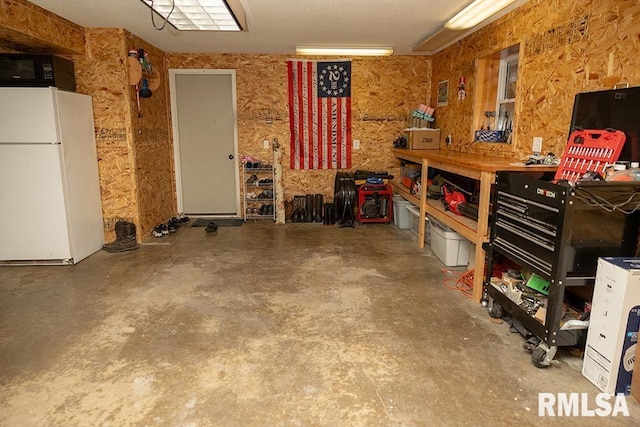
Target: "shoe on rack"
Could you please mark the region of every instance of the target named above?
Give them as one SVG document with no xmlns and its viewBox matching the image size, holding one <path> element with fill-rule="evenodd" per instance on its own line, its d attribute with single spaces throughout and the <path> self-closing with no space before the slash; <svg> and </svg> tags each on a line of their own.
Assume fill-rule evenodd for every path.
<svg viewBox="0 0 640 427">
<path fill-rule="evenodd" d="M 257 198 L 260 199 L 272 199 L 273 195 L 273 190 L 269 189 L 266 189 L 259 194 Z"/>
<path fill-rule="evenodd" d="M 209 222 L 204 230 L 208 233 L 214 232 L 217 231 L 218 227 L 218 225 L 213 222 Z"/>
<path fill-rule="evenodd" d="M 257 175 L 253 174 L 246 180 L 247 185 L 256 185 L 256 183 L 258 180 L 258 179 Z"/>
</svg>

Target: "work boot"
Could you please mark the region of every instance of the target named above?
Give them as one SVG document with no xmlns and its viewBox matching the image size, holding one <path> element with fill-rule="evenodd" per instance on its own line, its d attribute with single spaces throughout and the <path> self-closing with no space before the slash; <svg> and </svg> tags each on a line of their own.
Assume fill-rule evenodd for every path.
<svg viewBox="0 0 640 427">
<path fill-rule="evenodd" d="M 323 195 L 321 194 L 315 194 L 314 199 L 314 208 L 315 222 L 319 223 L 323 222 Z"/>
<path fill-rule="evenodd" d="M 115 223 L 116 240 L 110 243 L 103 245 L 103 249 L 108 252 L 112 253 L 128 251 L 137 249 L 138 245 L 136 237 L 136 228 L 135 224 L 122 220 Z"/>
<path fill-rule="evenodd" d="M 307 222 L 313 222 L 314 220 L 314 196 L 311 194 L 306 194 L 305 197 L 305 216 L 304 221 Z"/>
</svg>

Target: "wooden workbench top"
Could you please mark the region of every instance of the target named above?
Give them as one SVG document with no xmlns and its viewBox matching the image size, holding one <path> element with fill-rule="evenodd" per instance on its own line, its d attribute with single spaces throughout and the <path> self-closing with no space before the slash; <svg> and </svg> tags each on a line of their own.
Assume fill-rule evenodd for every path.
<svg viewBox="0 0 640 427">
<path fill-rule="evenodd" d="M 416 150 L 400 149 L 394 148 L 392 150 L 395 156 L 404 159 L 420 163 L 422 159 L 426 159 L 431 162 L 451 164 L 473 170 L 487 172 L 510 171 L 535 171 L 540 172 L 555 171 L 558 166 L 548 166 L 544 165 L 526 166 L 516 160 L 490 156 L 457 152 L 446 150 Z"/>
</svg>

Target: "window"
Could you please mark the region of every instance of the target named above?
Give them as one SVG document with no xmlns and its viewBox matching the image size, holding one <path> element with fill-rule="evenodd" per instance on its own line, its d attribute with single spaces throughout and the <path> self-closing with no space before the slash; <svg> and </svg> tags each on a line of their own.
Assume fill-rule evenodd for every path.
<svg viewBox="0 0 640 427">
<path fill-rule="evenodd" d="M 516 92 L 518 69 L 519 45 L 515 45 L 483 58 L 479 59 L 476 78 L 476 96 L 474 108 L 474 119 L 473 124 L 474 140 L 478 142 L 501 143 L 510 143 L 514 127 Z"/>
<path fill-rule="evenodd" d="M 515 109 L 516 86 L 518 71 L 518 53 L 500 60 L 500 65 L 498 85 L 497 107 L 496 107 L 497 115 L 495 129 L 511 133 L 513 129 L 513 121 Z"/>
</svg>

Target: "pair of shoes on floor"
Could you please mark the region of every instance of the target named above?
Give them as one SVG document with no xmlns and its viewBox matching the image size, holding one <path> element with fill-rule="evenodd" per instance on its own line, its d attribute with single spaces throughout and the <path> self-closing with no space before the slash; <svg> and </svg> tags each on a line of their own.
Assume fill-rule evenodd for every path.
<svg viewBox="0 0 640 427">
<path fill-rule="evenodd" d="M 180 214 L 180 215 L 172 217 L 166 224 L 158 224 L 152 232 L 152 236 L 159 238 L 170 233 L 174 233 L 177 232 L 177 228 L 184 223 L 188 223 L 190 221 L 189 217 L 185 216 L 184 214 Z"/>
<path fill-rule="evenodd" d="M 173 219 L 177 220 L 177 222 L 181 224 L 184 223 L 188 223 L 190 220 L 191 219 L 187 216 L 183 214 L 180 214 L 172 218 Z"/>
<path fill-rule="evenodd" d="M 181 223 L 179 219 L 175 217 L 173 217 L 168 221 L 166 225 L 169 233 L 173 233 L 177 232 L 177 228 L 181 225 Z"/>
<path fill-rule="evenodd" d="M 159 224 L 152 230 L 152 235 L 157 238 L 163 237 L 165 235 L 169 234 L 169 228 L 167 224 Z"/>
<path fill-rule="evenodd" d="M 204 230 L 208 233 L 214 232 L 217 231 L 218 227 L 218 225 L 213 222 L 209 222 Z"/>
</svg>

